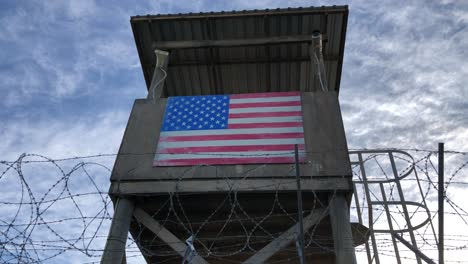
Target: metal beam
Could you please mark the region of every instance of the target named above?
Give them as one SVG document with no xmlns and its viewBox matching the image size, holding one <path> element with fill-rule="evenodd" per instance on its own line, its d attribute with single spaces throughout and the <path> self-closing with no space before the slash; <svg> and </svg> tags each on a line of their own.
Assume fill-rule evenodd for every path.
<svg viewBox="0 0 468 264">
<path fill-rule="evenodd" d="M 407 225 L 408 230 L 412 244 L 416 249 L 417 247 L 417 243 L 414 232 L 414 228 L 411 222 L 411 219 L 406 205 L 410 203 L 405 201 L 403 189 L 400 180 L 401 178 L 397 170 L 395 160 L 392 152 L 389 152 L 388 155 L 390 159 L 392 170 L 396 185 L 398 193 L 400 199 L 399 204 L 401 204 L 403 210 L 403 214 L 405 218 Z M 416 255 L 416 259 L 418 264 L 422 264 L 420 258 L 417 253 Z"/>
<path fill-rule="evenodd" d="M 390 230 L 396 259 L 398 264 L 401 264 L 400 256 L 398 246 L 395 238 L 393 234 L 396 232 L 394 232 L 393 223 L 393 219 L 390 212 L 386 196 L 385 188 L 383 182 L 378 185 L 380 186 L 381 194 L 383 201 L 383 207 L 384 207 L 387 218 L 387 220 Z"/>
<path fill-rule="evenodd" d="M 134 207 L 133 201 L 123 198 L 118 198 L 115 205 L 114 214 L 111 225 L 109 233 L 103 254 L 101 260 L 101 264 L 107 264 L 122 263 L 123 259 L 125 255 L 125 250 L 127 238 Z"/>
<path fill-rule="evenodd" d="M 395 233 L 392 235 L 416 254 L 416 255 L 422 259 L 427 263 L 432 264 L 436 264 L 434 261 L 421 252 L 418 248 L 414 247 L 414 246 L 399 235 L 396 233 Z"/>
<path fill-rule="evenodd" d="M 242 263 L 245 264 L 254 264 L 263 263 L 275 254 L 275 253 L 289 245 L 291 242 L 297 238 L 299 223 L 297 223 L 266 246 L 260 250 L 254 255 L 247 260 Z M 327 212 L 323 209 L 316 209 L 303 219 L 303 224 L 304 230 L 307 230 L 314 225 L 319 223 L 321 219 L 327 215 Z"/>
<path fill-rule="evenodd" d="M 190 180 L 158 181 L 141 181 L 113 182 L 110 189 L 110 194 L 117 193 L 129 195 L 144 194 L 166 194 L 176 191 L 180 193 L 189 192 L 200 192 L 204 193 L 223 192 L 230 191 L 234 189 L 238 191 L 297 191 L 296 181 L 293 177 L 292 179 L 234 179 Z M 301 178 L 301 186 L 303 190 L 312 191 L 327 191 L 331 190 L 348 191 L 352 190 L 352 183 L 348 177 L 331 177 L 317 178 L 311 177 L 306 179 Z"/>
<path fill-rule="evenodd" d="M 353 183 L 353 190 L 355 205 L 358 218 L 359 224 L 363 225 L 363 218 L 362 220 L 361 210 L 359 202 L 359 197 L 355 183 Z M 372 264 L 371 258 L 372 259 L 370 252 L 370 248 L 369 244 L 368 239 L 365 239 L 364 242 L 367 256 L 368 264 Z M 353 238 L 355 237 L 354 235 Z"/>
<path fill-rule="evenodd" d="M 444 143 L 439 143 L 438 164 L 438 170 L 439 174 L 438 181 L 438 215 L 439 241 L 438 245 L 439 253 L 439 264 L 444 264 L 444 195 L 445 197 L 444 191 L 445 187 L 444 186 Z"/>
<path fill-rule="evenodd" d="M 370 233 L 372 247 L 373 255 L 372 259 L 375 259 L 375 264 L 380 264 L 380 260 L 379 256 L 378 251 L 375 235 L 373 224 L 374 224 L 373 215 L 372 198 L 370 194 L 370 192 L 369 185 L 365 168 L 364 163 L 363 156 L 362 154 L 366 152 L 359 152 L 361 153 L 356 153 L 358 154 L 359 166 L 363 181 L 363 185 L 365 193 L 365 199 L 367 203 L 368 211 L 367 216 L 368 214 L 368 221 Z"/>
<path fill-rule="evenodd" d="M 208 61 L 207 59 L 193 60 L 171 60 L 171 63 L 167 66 L 170 68 L 174 67 L 189 66 L 198 66 L 221 65 L 228 65 L 249 64 L 284 63 L 297 62 L 295 63 L 306 62 L 310 62 L 311 60 L 310 56 L 293 56 L 289 57 L 284 57 L 280 58 L 270 57 L 260 57 L 245 59 L 238 59 L 228 58 L 230 59 L 223 58 L 222 60 L 214 61 Z M 335 62 L 340 59 L 339 55 L 333 54 L 324 54 L 324 61 L 329 62 Z M 142 65 L 145 67 L 153 67 L 156 65 L 153 63 L 146 63 Z"/>
<path fill-rule="evenodd" d="M 297 190 L 298 212 L 298 213 L 299 235 L 298 235 L 297 239 L 299 243 L 299 247 L 300 252 L 299 253 L 300 263 L 303 264 L 305 263 L 305 258 L 304 254 L 305 250 L 304 249 L 305 245 L 304 240 L 303 219 L 302 193 L 301 188 L 300 174 L 299 157 L 298 145 L 296 143 L 295 145 L 295 168 L 296 174 Z"/>
<path fill-rule="evenodd" d="M 183 258 L 185 253 L 187 249 L 187 245 L 178 238 L 163 226 L 159 224 L 159 223 L 143 210 L 137 207 L 134 212 L 134 215 L 137 220 L 150 230 L 158 237 L 163 241 L 175 251 Z M 198 255 L 195 255 L 191 261 L 192 264 L 208 264 L 208 262 Z"/>
<path fill-rule="evenodd" d="M 292 9 L 266 10 L 247 11 L 221 12 L 200 13 L 186 14 L 155 15 L 135 16 L 131 16 L 131 23 L 148 22 L 163 20 L 177 20 L 184 19 L 182 20 L 203 19 L 214 19 L 218 18 L 259 17 L 269 16 L 286 15 L 304 15 L 302 14 L 311 15 L 309 14 L 319 15 L 339 13 L 348 13 L 348 5 L 343 5 L 341 6 L 326 7 L 299 8 L 294 10 Z"/>
<path fill-rule="evenodd" d="M 312 36 L 306 35 L 294 35 L 292 36 L 281 36 L 262 38 L 233 39 L 215 40 L 199 40 L 177 41 L 159 41 L 153 43 L 153 47 L 157 49 L 170 50 L 180 49 L 201 48 L 227 47 L 246 46 L 255 46 L 272 45 L 292 43 L 310 43 L 312 40 Z"/>
</svg>

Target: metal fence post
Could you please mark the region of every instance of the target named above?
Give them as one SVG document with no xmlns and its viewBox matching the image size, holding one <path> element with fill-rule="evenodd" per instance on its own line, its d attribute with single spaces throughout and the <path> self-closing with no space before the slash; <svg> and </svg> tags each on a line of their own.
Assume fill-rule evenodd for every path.
<svg viewBox="0 0 468 264">
<path fill-rule="evenodd" d="M 444 264 L 444 194 L 444 155 L 444 143 L 439 143 L 438 148 L 439 146 L 438 153 L 438 173 L 439 171 L 438 180 L 438 206 L 439 238 L 439 264 Z"/>
</svg>

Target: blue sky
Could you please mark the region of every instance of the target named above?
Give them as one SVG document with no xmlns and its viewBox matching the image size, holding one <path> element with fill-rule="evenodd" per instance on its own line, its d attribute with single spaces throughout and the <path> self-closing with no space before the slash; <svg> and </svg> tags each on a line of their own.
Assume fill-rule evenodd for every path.
<svg viewBox="0 0 468 264">
<path fill-rule="evenodd" d="M 468 151 L 468 62 L 467 58 L 468 36 L 468 2 L 464 1 L 315 1 L 243 0 L 221 1 L 101 1 L 88 0 L 72 1 L 19 1 L 1 0 L 0 5 L 0 105 L 0 136 L 0 160 L 14 160 L 22 153 L 37 153 L 55 158 L 117 152 L 134 99 L 146 97 L 146 89 L 129 21 L 131 15 L 273 8 L 348 4 L 350 9 L 340 99 L 349 148 L 412 148 L 435 149 L 439 141 L 445 142 L 447 149 Z"/>
</svg>

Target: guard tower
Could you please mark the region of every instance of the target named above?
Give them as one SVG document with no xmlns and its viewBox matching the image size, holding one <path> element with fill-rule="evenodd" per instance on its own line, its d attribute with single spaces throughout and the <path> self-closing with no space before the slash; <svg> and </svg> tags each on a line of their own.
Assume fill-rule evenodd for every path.
<svg viewBox="0 0 468 264">
<path fill-rule="evenodd" d="M 344 130 L 338 101 L 348 13 L 347 6 L 285 9 L 137 16 L 130 19 L 148 91 L 148 98 L 135 101 L 111 177 L 110 194 L 114 202 L 115 212 L 102 263 L 121 263 L 125 257 L 125 243 L 129 230 L 148 263 L 355 263 L 354 246 L 362 242 L 363 236 L 353 231 L 366 229 L 360 226 L 350 227 L 349 204 L 352 193 L 351 170 Z"/>
</svg>

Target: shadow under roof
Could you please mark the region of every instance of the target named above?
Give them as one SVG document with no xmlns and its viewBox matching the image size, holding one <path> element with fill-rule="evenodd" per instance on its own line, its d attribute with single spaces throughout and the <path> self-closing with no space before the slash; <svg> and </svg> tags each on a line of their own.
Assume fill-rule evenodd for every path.
<svg viewBox="0 0 468 264">
<path fill-rule="evenodd" d="M 320 89 L 317 76 L 311 67 L 310 48 L 310 37 L 314 31 L 320 31 L 324 38 L 323 51 L 329 90 L 339 92 L 348 14 L 348 6 L 333 6 L 329 7 L 316 7 L 242 11 L 157 15 L 137 16 L 131 17 L 131 24 L 147 87 L 150 85 L 155 65 L 154 48 L 170 51 L 167 78 L 162 97 L 172 96 L 266 92 L 293 91 L 311 92 Z M 243 40 L 251 41 L 249 45 L 243 45 Z M 289 41 L 274 41 L 276 38 Z M 263 44 L 255 44 L 259 39 Z M 241 43 L 229 45 L 237 41 Z"/>
</svg>

